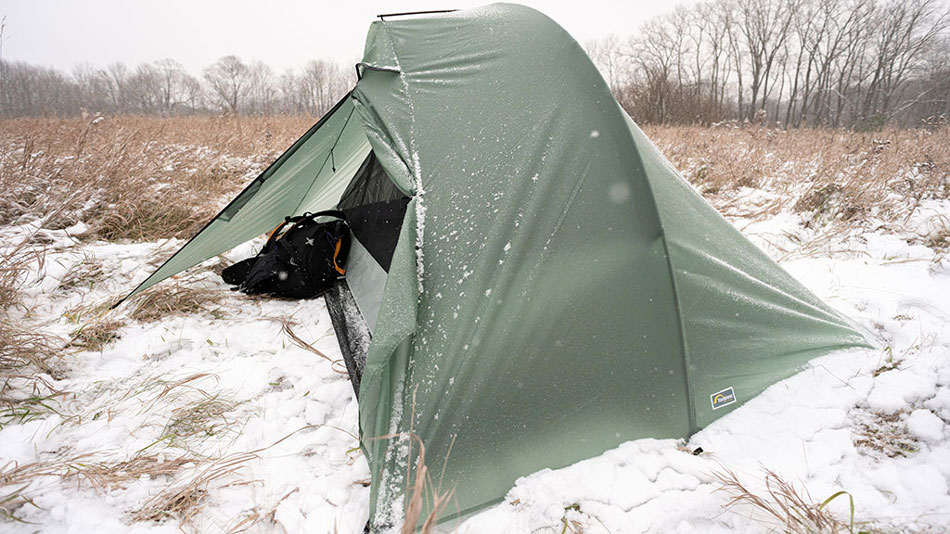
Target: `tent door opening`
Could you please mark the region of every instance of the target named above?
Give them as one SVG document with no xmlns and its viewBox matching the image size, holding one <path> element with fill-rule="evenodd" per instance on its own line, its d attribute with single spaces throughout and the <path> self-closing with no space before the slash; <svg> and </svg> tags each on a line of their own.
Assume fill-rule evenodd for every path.
<svg viewBox="0 0 950 534">
<path fill-rule="evenodd" d="M 358 396 L 361 377 L 383 295 L 386 279 L 410 198 L 395 186 L 371 150 L 340 198 L 336 208 L 346 214 L 353 236 L 346 279 L 338 282 L 324 294 L 327 307 L 354 390 Z"/>
</svg>

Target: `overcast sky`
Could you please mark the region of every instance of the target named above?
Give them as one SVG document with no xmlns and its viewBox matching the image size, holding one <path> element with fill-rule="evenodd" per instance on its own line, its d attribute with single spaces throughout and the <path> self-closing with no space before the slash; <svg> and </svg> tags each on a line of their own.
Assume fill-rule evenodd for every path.
<svg viewBox="0 0 950 534">
<path fill-rule="evenodd" d="M 448 0 L 374 1 L 322 0 L 152 0 L 0 0 L 0 16 L 7 16 L 2 51 L 3 59 L 17 60 L 69 70 L 78 63 L 87 62 L 99 67 L 118 60 L 130 65 L 165 58 L 174 58 L 195 74 L 221 56 L 235 54 L 246 60 L 259 59 L 279 71 L 300 66 L 309 59 L 326 58 L 355 63 L 361 56 L 367 27 L 378 13 L 474 7 L 487 1 Z M 580 42 L 614 33 L 624 36 L 633 33 L 639 24 L 655 15 L 671 10 L 673 3 L 654 1 L 573 0 L 565 1 L 526 0 L 521 2 L 541 10 L 562 25 Z"/>
</svg>

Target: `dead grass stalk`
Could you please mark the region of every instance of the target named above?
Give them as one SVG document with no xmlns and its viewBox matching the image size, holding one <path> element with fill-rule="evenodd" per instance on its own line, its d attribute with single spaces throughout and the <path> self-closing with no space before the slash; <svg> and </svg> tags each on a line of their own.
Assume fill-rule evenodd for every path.
<svg viewBox="0 0 950 534">
<path fill-rule="evenodd" d="M 805 488 L 800 489 L 771 470 L 764 469 L 765 491 L 760 493 L 750 490 L 733 471 L 725 469 L 712 474 L 720 485 L 719 490 L 724 492 L 731 498 L 724 507 L 731 508 L 741 504 L 746 504 L 764 513 L 769 517 L 766 521 L 779 525 L 785 534 L 856 534 L 854 530 L 854 499 L 845 491 L 839 491 L 821 502 L 815 501 Z M 833 500 L 846 496 L 850 503 L 850 521 L 844 521 L 831 512 L 828 506 Z"/>
</svg>

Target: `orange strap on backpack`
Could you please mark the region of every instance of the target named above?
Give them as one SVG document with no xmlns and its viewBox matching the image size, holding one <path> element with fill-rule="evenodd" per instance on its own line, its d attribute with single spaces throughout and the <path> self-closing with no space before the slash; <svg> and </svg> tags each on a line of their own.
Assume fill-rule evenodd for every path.
<svg viewBox="0 0 950 534">
<path fill-rule="evenodd" d="M 333 259 L 333 264 L 336 271 L 341 275 L 345 275 L 346 271 L 345 269 L 340 267 L 337 262 L 337 258 L 341 250 L 342 240 L 338 239 L 336 243 L 335 248 Z"/>
</svg>

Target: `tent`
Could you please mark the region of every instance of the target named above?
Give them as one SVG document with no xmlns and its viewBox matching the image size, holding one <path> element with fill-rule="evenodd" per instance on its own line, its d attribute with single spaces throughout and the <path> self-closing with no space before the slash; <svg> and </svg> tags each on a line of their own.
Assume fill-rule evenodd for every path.
<svg viewBox="0 0 950 534">
<path fill-rule="evenodd" d="M 731 226 L 686 183 L 620 107 L 583 49 L 555 22 L 525 6 L 498 4 L 471 10 L 406 17 L 383 17 L 371 24 L 355 88 L 188 243 L 135 290 L 133 294 L 274 227 L 284 216 L 340 206 L 351 215 L 354 239 L 346 280 L 327 296 L 359 398 L 362 447 L 371 466 L 371 523 L 377 532 L 401 522 L 409 473 L 409 432 L 424 445 L 428 466 L 454 495 L 442 518 L 469 513 L 500 501 L 519 476 L 574 463 L 636 438 L 685 438 L 737 407 L 819 354 L 867 343 L 843 317 L 819 300 Z"/>
</svg>

